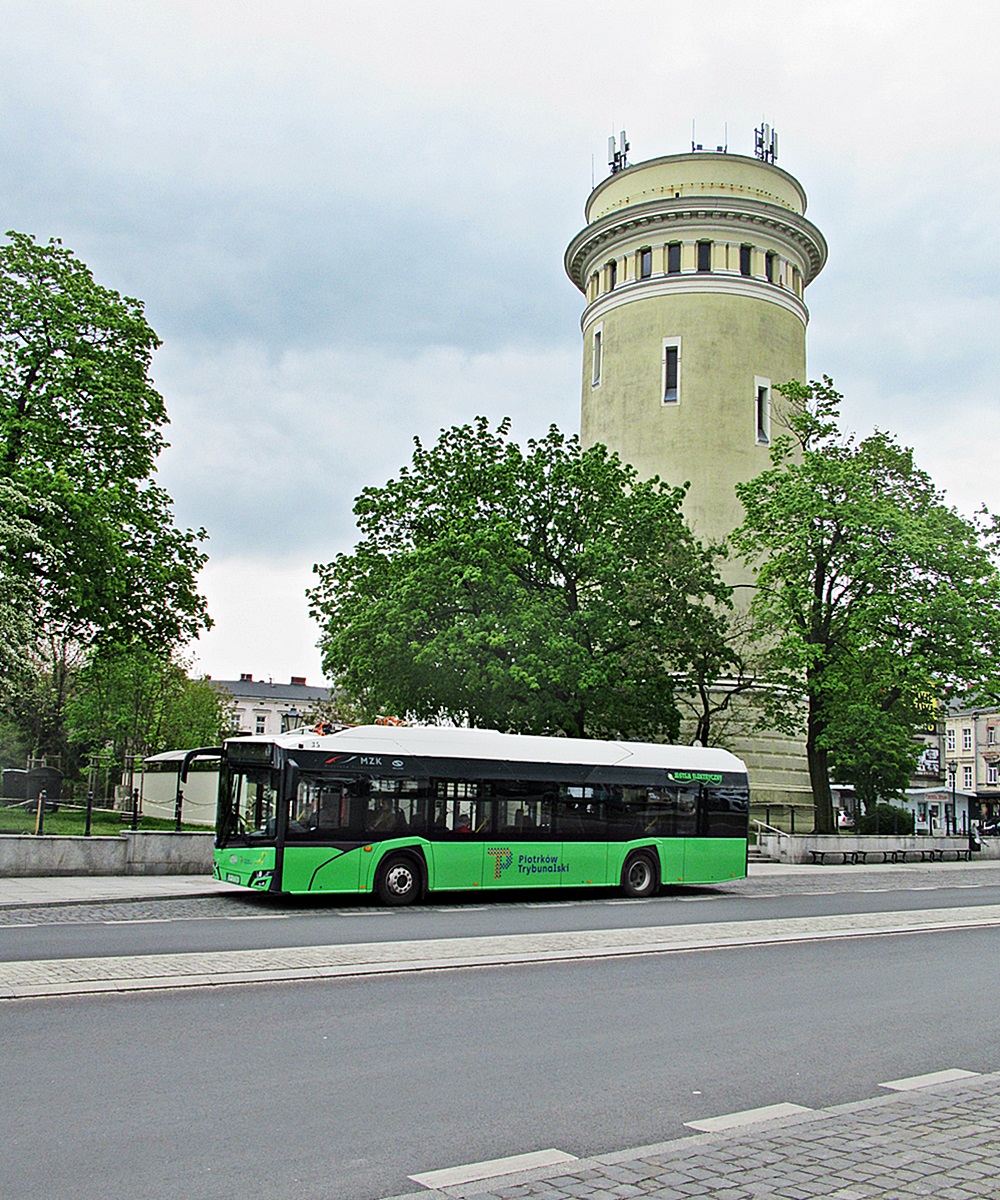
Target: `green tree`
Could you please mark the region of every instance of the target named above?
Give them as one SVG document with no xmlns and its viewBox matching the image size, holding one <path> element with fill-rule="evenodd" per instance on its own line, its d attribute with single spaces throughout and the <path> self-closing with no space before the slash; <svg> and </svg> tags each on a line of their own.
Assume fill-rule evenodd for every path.
<svg viewBox="0 0 1000 1200">
<path fill-rule="evenodd" d="M 714 570 L 715 552 L 698 545 L 680 516 L 684 489 L 644 480 L 601 445 L 586 450 L 554 428 L 523 449 L 510 439 L 508 419 L 493 432 L 483 417 L 473 423 L 444 431 L 433 448 L 417 442 L 412 462 L 383 487 L 365 489 L 354 506 L 362 539 L 352 552 L 316 569 L 320 581 L 309 594 L 313 614 L 321 623 L 324 668 L 349 695 L 360 696 L 369 710 L 426 720 L 443 718 L 510 731 L 578 736 L 676 737 L 679 721 L 675 690 L 703 645 L 721 646 L 728 592 Z"/>
<path fill-rule="evenodd" d="M 30 649 L 34 636 L 37 616 L 34 604 L 34 592 L 20 565 L 24 559 L 36 554 L 43 548 L 36 524 L 30 517 L 35 505 L 26 493 L 8 480 L 0 478 L 0 702 L 8 701 L 16 679 L 30 668 Z M 44 551 L 55 559 L 59 555 L 52 547 L 46 546 Z"/>
<path fill-rule="evenodd" d="M 747 514 L 732 540 L 738 552 L 757 569 L 752 609 L 757 637 L 765 644 L 773 667 L 785 677 L 786 719 L 794 722 L 804 704 L 808 761 L 819 832 L 835 829 L 829 779 L 833 760 L 862 777 L 877 753 L 893 753 L 894 765 L 872 788 L 897 787 L 905 757 L 900 732 L 911 724 L 921 697 L 988 689 L 1000 651 L 1000 580 L 989 553 L 997 529 L 992 519 L 966 520 L 948 505 L 927 474 L 914 465 L 912 453 L 882 430 L 860 441 L 841 435 L 838 424 L 840 396 L 826 379 L 806 385 L 794 382 L 781 389 L 789 405 L 788 433 L 775 440 L 770 470 L 736 488 Z"/>
<path fill-rule="evenodd" d="M 41 639 L 35 647 L 36 668 L 63 677 L 78 647 L 135 642 L 161 652 L 185 642 L 209 624 L 205 603 L 197 591 L 196 577 L 206 558 L 199 547 L 206 534 L 175 527 L 170 498 L 154 481 L 156 458 L 165 444 L 162 431 L 167 419 L 163 401 L 150 380 L 151 355 L 159 341 L 145 320 L 142 304 L 97 284 L 88 268 L 56 240 L 41 245 L 28 235 L 12 232 L 0 250 L 0 479 L 30 499 L 29 518 L 39 537 L 30 553 L 13 553 L 5 546 L 4 572 L 31 588 Z M 55 678 L 55 692 L 65 698 L 63 679 Z"/>
<path fill-rule="evenodd" d="M 73 691 L 65 707 L 70 742 L 86 754 L 108 754 L 118 773 L 126 763 L 160 751 L 217 744 L 220 738 L 232 732 L 235 724 L 233 699 L 206 680 L 189 678 L 184 660 L 155 652 L 136 644 L 126 647 L 104 647 L 91 653 L 86 663 L 75 673 Z"/>
</svg>

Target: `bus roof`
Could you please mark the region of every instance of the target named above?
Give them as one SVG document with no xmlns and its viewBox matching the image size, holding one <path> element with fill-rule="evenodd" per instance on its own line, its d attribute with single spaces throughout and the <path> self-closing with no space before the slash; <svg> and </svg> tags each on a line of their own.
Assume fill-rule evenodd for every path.
<svg viewBox="0 0 1000 1200">
<path fill-rule="evenodd" d="M 417 757 L 454 758 L 508 762 L 570 764 L 643 768 L 664 768 L 686 771 L 747 773 L 744 762 L 724 749 L 679 745 L 506 734 L 493 730 L 454 727 L 361 725 L 323 736 L 302 728 L 273 738 L 240 738 L 238 742 L 257 741 L 273 742 L 289 750 L 304 749 L 363 755 L 386 754 Z"/>
</svg>

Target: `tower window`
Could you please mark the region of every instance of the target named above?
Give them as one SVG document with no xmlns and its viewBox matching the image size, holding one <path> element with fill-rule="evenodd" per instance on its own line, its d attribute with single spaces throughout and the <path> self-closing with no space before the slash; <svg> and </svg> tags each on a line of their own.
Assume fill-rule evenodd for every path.
<svg viewBox="0 0 1000 1200">
<path fill-rule="evenodd" d="M 612 290 L 615 288 L 617 280 L 617 260 L 611 260 L 607 265 L 608 290 Z"/>
<path fill-rule="evenodd" d="M 751 276 L 752 272 L 752 247 L 749 245 L 740 245 L 740 272 L 742 276 Z"/>
<path fill-rule="evenodd" d="M 680 273 L 681 269 L 681 243 L 677 242 L 672 242 L 667 245 L 667 274 Z"/>
<path fill-rule="evenodd" d="M 711 271 L 712 241 L 699 241 L 697 244 L 697 268 L 698 272 L 706 273 Z"/>
<path fill-rule="evenodd" d="M 593 340 L 592 385 L 596 387 L 601 383 L 602 366 L 603 344 L 602 327 L 594 331 Z"/>
<path fill-rule="evenodd" d="M 647 247 L 639 250 L 639 277 L 643 279 L 648 278 L 652 275 L 652 249 Z"/>
<path fill-rule="evenodd" d="M 755 432 L 755 439 L 758 444 L 770 444 L 770 381 L 759 377 L 755 377 L 754 385 L 755 389 L 755 406 L 754 410 Z"/>
<path fill-rule="evenodd" d="M 680 352 L 681 344 L 679 338 L 668 338 L 663 341 L 662 376 L 662 395 L 664 404 L 679 404 L 680 360 Z"/>
<path fill-rule="evenodd" d="M 773 283 L 774 281 L 775 254 L 769 250 L 765 255 L 765 276 L 767 281 Z"/>
</svg>

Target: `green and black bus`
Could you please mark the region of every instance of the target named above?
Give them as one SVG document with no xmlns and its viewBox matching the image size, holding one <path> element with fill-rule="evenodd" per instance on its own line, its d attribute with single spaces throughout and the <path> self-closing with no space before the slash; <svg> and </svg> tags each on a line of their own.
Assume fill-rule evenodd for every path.
<svg viewBox="0 0 1000 1200">
<path fill-rule="evenodd" d="M 727 751 L 697 747 L 513 735 L 478 729 L 371 725 L 324 733 L 302 728 L 273 738 L 243 737 L 228 740 L 221 752 L 214 874 L 218 879 L 273 893 L 373 895 L 386 905 L 408 905 L 428 893 L 479 889 L 617 887 L 627 896 L 646 897 L 663 885 L 702 884 L 744 877 L 746 871 L 749 789 L 745 764 Z"/>
</svg>

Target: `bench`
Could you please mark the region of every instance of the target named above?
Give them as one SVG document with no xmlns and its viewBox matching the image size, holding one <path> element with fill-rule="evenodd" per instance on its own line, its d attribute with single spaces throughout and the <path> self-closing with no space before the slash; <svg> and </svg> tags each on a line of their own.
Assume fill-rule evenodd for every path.
<svg viewBox="0 0 1000 1200">
<path fill-rule="evenodd" d="M 920 862 L 944 862 L 946 855 L 954 854 L 956 861 L 962 860 L 970 862 L 972 852 L 969 848 L 948 847 L 944 848 L 881 850 L 808 850 L 811 863 L 822 865 L 838 858 L 844 864 L 866 864 L 868 854 L 880 854 L 882 863 L 906 863 L 908 853 L 920 854 Z"/>
<path fill-rule="evenodd" d="M 811 861 L 816 864 L 823 865 L 827 860 L 839 856 L 843 864 L 865 864 L 869 851 L 859 850 L 809 850 Z"/>
<path fill-rule="evenodd" d="M 956 861 L 963 860 L 971 863 L 971 856 L 972 852 L 971 848 L 945 847 L 921 851 L 921 861 L 941 862 L 945 861 L 945 855 L 954 854 Z"/>
</svg>

